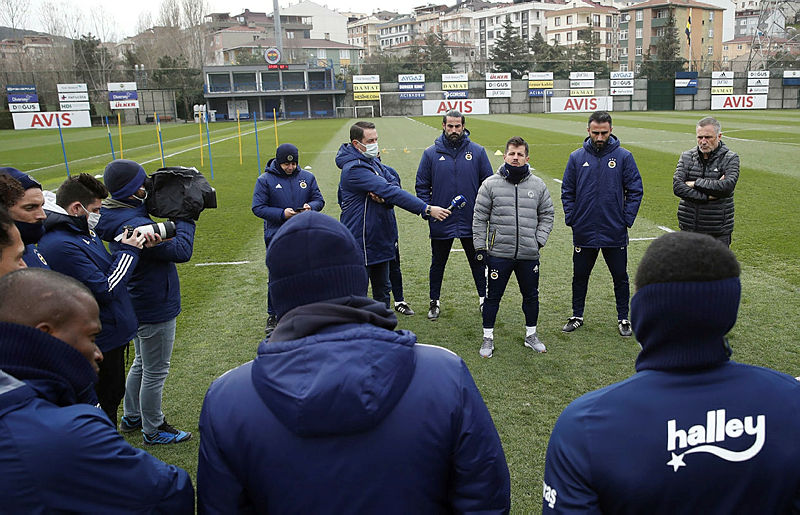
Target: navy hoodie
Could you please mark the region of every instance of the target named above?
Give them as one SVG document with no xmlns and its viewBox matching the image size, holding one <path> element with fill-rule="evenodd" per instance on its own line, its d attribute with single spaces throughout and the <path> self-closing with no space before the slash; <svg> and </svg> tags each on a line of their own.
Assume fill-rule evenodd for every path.
<svg viewBox="0 0 800 515">
<path fill-rule="evenodd" d="M 139 323 L 153 324 L 165 322 L 177 317 L 181 310 L 180 283 L 175 263 L 189 262 L 192 254 L 195 230 L 195 222 L 183 220 L 175 220 L 177 232 L 176 236 L 153 247 L 142 249 L 139 262 L 128 284 L 128 288 Z M 101 211 L 101 218 L 95 230 L 102 239 L 108 242 L 112 252 L 119 250 L 123 245 L 113 240 L 128 225 L 135 227 L 154 223 L 147 213 L 145 205 L 137 201 L 122 201 L 130 204 L 130 207 L 109 207 L 105 201 Z"/>
<path fill-rule="evenodd" d="M 71 276 L 86 285 L 92 292 L 99 306 L 102 330 L 95 341 L 101 351 L 106 352 L 127 344 L 136 334 L 138 323 L 127 288 L 127 284 L 133 273 L 139 260 L 140 249 L 127 245 L 120 245 L 113 255 L 108 252 L 100 238 L 88 227 L 86 217 L 76 217 L 67 215 L 62 208 L 61 212 L 50 211 L 45 222 L 46 233 L 39 242 L 39 249 L 48 256 L 48 261 L 52 270 Z"/>
<path fill-rule="evenodd" d="M 201 439 L 198 469 L 198 501 L 200 513 L 352 513 L 421 514 L 482 512 L 487 514 L 508 512 L 510 500 L 509 474 L 500 440 L 489 413 L 463 360 L 444 348 L 417 344 L 415 335 L 407 331 L 393 331 L 397 319 L 384 305 L 363 297 L 348 297 L 298 307 L 284 314 L 269 340 L 261 342 L 256 359 L 223 375 L 210 386 L 199 420 Z"/>
</svg>

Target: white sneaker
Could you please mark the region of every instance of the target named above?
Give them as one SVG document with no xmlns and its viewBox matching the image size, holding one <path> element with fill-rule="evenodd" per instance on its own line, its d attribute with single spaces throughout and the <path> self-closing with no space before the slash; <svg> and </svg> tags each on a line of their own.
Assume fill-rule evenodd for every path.
<svg viewBox="0 0 800 515">
<path fill-rule="evenodd" d="M 538 339 L 538 335 L 539 334 L 535 333 L 526 337 L 524 341 L 524 346 L 530 348 L 534 350 L 538 353 L 546 353 L 547 351 L 545 345 Z"/>
<path fill-rule="evenodd" d="M 484 337 L 480 349 L 480 356 L 484 358 L 491 358 L 493 354 L 494 347 L 493 342 L 493 338 L 488 337 Z"/>
</svg>

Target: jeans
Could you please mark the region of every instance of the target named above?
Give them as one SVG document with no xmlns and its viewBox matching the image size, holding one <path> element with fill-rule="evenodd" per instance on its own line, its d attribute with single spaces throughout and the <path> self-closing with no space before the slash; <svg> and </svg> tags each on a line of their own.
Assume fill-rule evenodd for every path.
<svg viewBox="0 0 800 515">
<path fill-rule="evenodd" d="M 592 270 L 600 251 L 612 276 L 617 310 L 619 320 L 628 319 L 629 309 L 629 278 L 627 272 L 627 247 L 611 247 L 597 248 L 575 247 L 573 251 L 573 266 L 572 299 L 573 317 L 583 317 L 589 279 Z"/>
<path fill-rule="evenodd" d="M 515 274 L 522 296 L 522 308 L 525 318 L 525 325 L 532 327 L 537 325 L 539 310 L 538 290 L 539 276 L 539 260 L 518 260 L 487 256 L 487 265 L 489 270 L 487 295 L 483 307 L 482 315 L 483 327 L 487 329 L 494 327 L 501 300 L 512 272 Z"/>
<path fill-rule="evenodd" d="M 446 263 L 447 263 L 453 242 L 453 239 L 431 239 L 432 260 L 429 273 L 430 291 L 430 300 L 438 300 L 440 296 Z M 460 238 L 461 243 L 469 263 L 476 288 L 479 297 L 485 297 L 486 293 L 486 287 L 485 268 L 483 263 L 475 259 L 475 251 L 473 242 L 471 238 Z"/>
<path fill-rule="evenodd" d="M 134 341 L 135 357 L 127 378 L 123 407 L 125 417 L 142 418 L 142 432 L 149 434 L 154 433 L 164 421 L 164 416 L 161 408 L 163 389 L 169 370 L 171 356 L 175 338 L 176 318 L 165 322 L 153 324 L 140 324 Z"/>
<path fill-rule="evenodd" d="M 372 288 L 372 298 L 377 301 L 382 302 L 388 309 L 390 306 L 390 298 L 389 261 L 385 261 L 377 264 L 367 266 L 368 277 Z"/>
<path fill-rule="evenodd" d="M 395 258 L 389 262 L 389 274 L 391 289 L 395 302 L 404 302 L 403 281 L 400 265 L 400 259 L 399 246 L 398 242 L 395 242 Z"/>
</svg>

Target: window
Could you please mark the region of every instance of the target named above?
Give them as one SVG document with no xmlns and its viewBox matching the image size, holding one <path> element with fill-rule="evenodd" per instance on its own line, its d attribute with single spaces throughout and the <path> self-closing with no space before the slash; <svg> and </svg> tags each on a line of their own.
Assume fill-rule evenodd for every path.
<svg viewBox="0 0 800 515">
<path fill-rule="evenodd" d="M 600 19 L 601 19 L 600 15 L 596 14 L 592 16 L 592 25 L 596 27 L 599 27 L 600 25 Z"/>
<path fill-rule="evenodd" d="M 657 29 L 656 27 L 655 33 L 654 35 L 658 37 L 663 37 L 666 33 L 666 28 L 664 27 L 658 27 Z"/>
<path fill-rule="evenodd" d="M 568 25 L 572 25 L 573 20 L 573 16 L 572 15 L 568 15 L 566 18 L 566 24 Z"/>
<path fill-rule="evenodd" d="M 729 49 L 728 45 L 724 45 L 723 48 L 724 51 L 728 51 Z"/>
<path fill-rule="evenodd" d="M 619 39 L 620 41 L 627 40 L 628 38 L 628 31 L 626 30 L 620 30 L 619 33 Z"/>
<path fill-rule="evenodd" d="M 743 45 L 742 44 L 738 44 L 737 46 L 737 50 L 741 50 L 743 49 Z"/>
<path fill-rule="evenodd" d="M 636 13 L 635 20 L 638 21 L 642 21 L 643 19 L 643 11 L 641 10 L 637 10 Z"/>
<path fill-rule="evenodd" d="M 567 42 L 571 42 L 573 39 L 573 34 L 572 32 L 568 32 L 566 35 L 566 40 Z"/>
<path fill-rule="evenodd" d="M 713 29 L 709 29 L 708 33 L 708 37 L 711 38 L 715 37 L 714 36 L 714 31 Z"/>
<path fill-rule="evenodd" d="M 620 50 L 620 56 L 623 57 L 627 57 L 628 55 L 628 48 L 626 47 L 621 47 Z"/>
<path fill-rule="evenodd" d="M 560 26 L 561 25 L 561 21 L 560 17 L 555 17 L 554 21 L 554 25 L 556 26 Z"/>
<path fill-rule="evenodd" d="M 515 13 L 514 16 L 514 20 L 515 22 L 519 21 L 519 13 Z"/>
<path fill-rule="evenodd" d="M 611 49 L 606 49 L 606 59 L 611 59 Z"/>
<path fill-rule="evenodd" d="M 554 40 L 556 43 L 560 43 L 560 34 L 555 34 L 554 36 Z"/>
<path fill-rule="evenodd" d="M 324 34 L 324 39 L 326 40 L 330 40 L 330 33 L 326 32 Z"/>
<path fill-rule="evenodd" d="M 642 28 L 636 28 L 635 31 L 635 35 L 636 39 L 642 39 Z"/>
<path fill-rule="evenodd" d="M 494 37 L 494 31 L 488 31 L 487 34 L 487 38 L 489 39 L 493 39 Z"/>
<path fill-rule="evenodd" d="M 635 68 L 635 73 L 638 74 L 639 74 L 641 69 L 642 64 L 641 62 L 637 62 Z"/>
<path fill-rule="evenodd" d="M 723 62 L 727 62 L 728 61 L 728 57 L 727 56 L 723 56 Z"/>
<path fill-rule="evenodd" d="M 317 52 L 317 57 L 320 59 L 326 59 L 327 57 L 326 49 L 322 48 L 319 48 Z"/>
<path fill-rule="evenodd" d="M 612 44 L 612 33 L 610 32 L 606 32 L 606 39 L 605 43 L 608 45 Z"/>
<path fill-rule="evenodd" d="M 714 13 L 715 12 L 711 11 L 709 13 L 709 22 L 713 22 L 714 20 Z"/>
<path fill-rule="evenodd" d="M 747 24 L 747 20 L 745 19 L 740 19 L 739 25 L 740 24 L 741 26 L 745 26 Z"/>
<path fill-rule="evenodd" d="M 612 16 L 608 15 L 606 17 L 606 27 L 612 27 Z"/>
<path fill-rule="evenodd" d="M 709 46 L 708 49 L 707 54 L 709 55 L 713 55 L 713 47 Z"/>
<path fill-rule="evenodd" d="M 621 63 L 619 66 L 619 71 L 627 72 L 628 70 L 628 64 L 626 63 Z"/>
<path fill-rule="evenodd" d="M 592 33 L 592 39 L 593 43 L 598 44 L 600 43 L 600 32 L 595 31 L 595 32 Z"/>
<path fill-rule="evenodd" d="M 638 47 L 638 45 L 635 49 L 635 55 L 638 56 L 642 56 L 642 47 Z"/>
<path fill-rule="evenodd" d="M 287 32 L 286 35 L 287 39 L 294 39 L 295 35 L 295 33 L 293 32 Z"/>
</svg>

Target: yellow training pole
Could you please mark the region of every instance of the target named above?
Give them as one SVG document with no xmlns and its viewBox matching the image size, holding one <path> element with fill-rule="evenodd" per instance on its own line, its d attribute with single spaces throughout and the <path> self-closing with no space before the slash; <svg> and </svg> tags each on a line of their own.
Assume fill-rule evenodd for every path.
<svg viewBox="0 0 800 515">
<path fill-rule="evenodd" d="M 240 114 L 238 108 L 236 112 L 237 116 L 237 124 L 238 138 L 239 150 L 240 160 L 240 164 L 241 166 L 243 164 L 242 153 L 241 128 L 240 125 Z"/>
<path fill-rule="evenodd" d="M 120 147 L 120 153 L 121 159 L 124 159 L 124 152 L 122 135 L 121 124 L 121 118 L 119 110 L 117 114 L 118 122 L 118 128 Z"/>
<path fill-rule="evenodd" d="M 273 109 L 273 115 L 274 125 L 275 139 L 276 149 L 279 145 L 278 134 L 277 124 L 276 111 L 274 107 Z"/>
<path fill-rule="evenodd" d="M 204 166 L 203 141 L 202 126 L 203 128 L 203 118 L 205 115 L 205 111 L 199 111 L 199 121 L 198 126 L 200 141 L 199 147 L 201 160 L 201 167 Z"/>
</svg>

